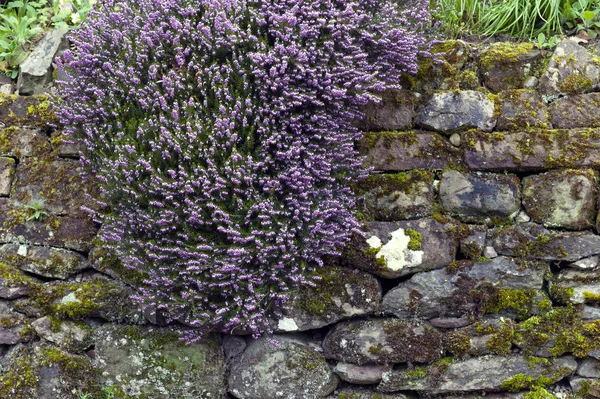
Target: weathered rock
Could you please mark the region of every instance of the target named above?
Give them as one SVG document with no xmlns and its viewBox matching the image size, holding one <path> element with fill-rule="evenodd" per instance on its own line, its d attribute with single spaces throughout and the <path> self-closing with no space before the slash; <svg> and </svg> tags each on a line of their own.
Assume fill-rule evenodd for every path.
<svg viewBox="0 0 600 399">
<path fill-rule="evenodd" d="M 418 100 L 413 92 L 406 90 L 391 90 L 382 94 L 381 102 L 370 102 L 362 108 L 364 115 L 363 120 L 359 122 L 358 127 L 364 131 L 385 131 L 404 130 L 412 126 L 412 120 L 415 114 L 415 106 Z"/>
<path fill-rule="evenodd" d="M 599 265 L 600 257 L 598 256 L 592 256 L 592 257 L 581 259 L 577 261 L 570 263 L 568 266 L 572 268 L 583 270 L 587 270 L 594 269 Z"/>
<path fill-rule="evenodd" d="M 474 170 L 505 171 L 535 171 L 560 167 L 577 168 L 595 168 L 600 166 L 600 152 L 594 150 L 600 146 L 600 131 L 593 129 L 574 129 L 572 130 L 533 130 L 526 132 L 502 133 L 494 133 L 490 134 L 473 131 L 464 133 L 463 140 L 467 144 L 465 150 L 465 161 L 468 167 Z"/>
<path fill-rule="evenodd" d="M 429 394 L 454 393 L 463 392 L 482 391 L 491 392 L 510 389 L 519 390 L 529 388 L 527 380 L 534 381 L 542 377 L 551 383 L 559 380 L 575 371 L 577 367 L 577 361 L 571 356 L 562 357 L 549 361 L 547 365 L 538 364 L 532 365 L 524 357 L 518 356 L 499 357 L 495 356 L 485 356 L 450 363 L 445 369 L 435 365 L 429 366 L 427 370 L 427 376 L 423 378 L 417 378 L 409 376 L 406 371 L 394 371 L 384 374 L 383 379 L 377 389 L 383 392 L 393 392 L 408 389 L 427 392 Z"/>
<path fill-rule="evenodd" d="M 462 165 L 462 152 L 450 144 L 440 134 L 418 131 L 387 133 L 369 133 L 361 143 L 362 151 L 366 154 L 364 166 L 373 168 L 380 171 L 403 171 L 415 169 L 444 169 Z"/>
<path fill-rule="evenodd" d="M 27 276 L 19 270 L 6 264 L 0 263 L 0 298 L 7 299 L 13 299 L 28 295 L 40 282 L 40 281 L 34 278 Z"/>
<path fill-rule="evenodd" d="M 534 73 L 539 67 L 542 62 L 541 52 L 533 48 L 532 43 L 517 43 L 500 42 L 491 44 L 479 54 L 479 69 L 482 76 L 484 85 L 494 92 L 499 92 L 503 90 L 518 89 L 522 88 L 527 78 Z"/>
<path fill-rule="evenodd" d="M 550 101 L 562 95 L 567 95 L 578 94 L 590 91 L 597 86 L 600 80 L 600 67 L 591 54 L 574 40 L 565 39 L 561 41 L 556 48 L 551 58 L 546 71 L 540 80 L 540 91 L 546 101 Z"/>
<path fill-rule="evenodd" d="M 11 158 L 0 157 L 0 196 L 9 196 L 10 194 L 15 172 L 15 160 Z"/>
<path fill-rule="evenodd" d="M 225 357 L 225 361 L 230 365 L 232 360 L 243 352 L 247 346 L 246 340 L 243 337 L 231 335 L 223 335 L 222 340 L 222 346 L 224 353 Z"/>
<path fill-rule="evenodd" d="M 486 246 L 484 249 L 482 256 L 491 259 L 495 258 L 499 255 L 498 254 L 493 247 L 489 246 Z"/>
<path fill-rule="evenodd" d="M 111 381 L 118 384 L 126 396 L 170 399 L 221 398 L 224 394 L 225 362 L 217 336 L 208 335 L 196 343 L 187 345 L 178 341 L 176 333 L 171 330 L 156 329 L 128 326 L 105 325 L 94 331 L 95 357 L 93 364 L 100 369 L 104 376 Z"/>
<path fill-rule="evenodd" d="M 302 331 L 319 328 L 332 324 L 343 319 L 358 316 L 370 315 L 379 312 L 382 296 L 380 283 L 375 277 L 366 272 L 334 266 L 320 268 L 318 274 L 321 280 L 315 281 L 316 287 L 301 287 L 297 296 L 293 296 L 288 309 L 283 311 L 283 318 L 278 321 L 273 330 L 281 332 Z"/>
<path fill-rule="evenodd" d="M 47 128 L 47 123 L 54 123 L 58 122 L 57 118 L 54 113 L 52 108 L 49 103 L 47 96 L 43 95 L 26 96 L 10 95 L 0 95 L 0 123 L 6 126 L 22 126 Z"/>
<path fill-rule="evenodd" d="M 348 245 L 343 260 L 352 266 L 386 278 L 394 278 L 411 274 L 422 271 L 444 267 L 454 259 L 457 247 L 457 241 L 449 230 L 451 225 L 444 225 L 432 219 L 420 219 L 420 220 L 397 222 L 373 222 L 368 224 L 369 231 L 365 233 L 363 237 L 355 236 L 352 243 Z"/>
<path fill-rule="evenodd" d="M 93 201 L 86 197 L 86 194 L 97 195 L 97 187 L 89 182 L 84 185 L 82 178 L 83 170 L 77 160 L 58 159 L 50 161 L 40 161 L 36 159 L 26 158 L 17 165 L 11 200 L 14 207 L 34 206 L 41 203 L 40 209 L 55 215 L 86 216 L 85 212 L 81 210 L 81 207 L 95 208 Z"/>
<path fill-rule="evenodd" d="M 529 259 L 552 260 L 558 260 L 570 262 L 600 254 L 600 236 L 587 232 L 563 232 L 551 231 L 536 223 L 525 223 L 517 225 L 501 227 L 488 230 L 487 245 L 493 247 L 498 254 Z"/>
<path fill-rule="evenodd" d="M 461 138 L 460 134 L 456 133 L 455 133 L 450 136 L 449 140 L 452 145 L 456 147 L 460 147 L 461 143 Z"/>
<path fill-rule="evenodd" d="M 120 282 L 96 275 L 91 277 L 87 277 L 79 282 L 57 282 L 47 283 L 37 287 L 36 296 L 15 301 L 14 305 L 15 309 L 32 317 L 52 316 L 65 319 L 78 320 L 89 318 L 100 318 L 113 323 L 119 323 L 140 324 L 144 322 L 142 311 L 132 299 L 134 291 Z"/>
<path fill-rule="evenodd" d="M 595 270 L 583 271 L 572 269 L 564 269 L 550 281 L 550 292 L 554 300 L 561 303 L 566 303 L 568 302 L 576 304 L 589 303 L 596 303 L 600 302 L 600 270 Z"/>
<path fill-rule="evenodd" d="M 38 336 L 63 348 L 70 351 L 77 352 L 84 350 L 89 346 L 90 342 L 91 328 L 86 325 L 78 325 L 74 322 L 53 320 L 47 316 L 34 321 L 31 324 Z"/>
<path fill-rule="evenodd" d="M 462 358 L 466 357 L 466 355 L 479 356 L 491 354 L 504 355 L 511 353 L 515 327 L 515 323 L 509 318 L 502 317 L 497 319 L 483 319 L 464 328 L 447 333 L 446 338 L 446 347 L 449 353 Z"/>
<path fill-rule="evenodd" d="M 80 271 L 90 267 L 85 257 L 75 252 L 61 249 L 46 247 L 34 246 L 30 246 L 19 244 L 6 244 L 0 246 L 0 260 L 17 268 L 43 277 L 64 279 Z"/>
<path fill-rule="evenodd" d="M 419 63 L 419 69 L 416 76 L 411 76 L 405 84 L 410 84 L 413 91 L 420 92 L 431 92 L 435 90 L 445 90 L 458 87 L 468 86 L 473 89 L 479 86 L 478 78 L 476 74 L 471 71 L 461 71 L 469 61 L 471 59 L 472 45 L 461 40 L 450 40 L 436 45 L 431 49 L 431 53 L 436 55 L 431 59 L 425 59 Z"/>
<path fill-rule="evenodd" d="M 500 105 L 500 113 L 496 127 L 496 131 L 509 131 L 532 127 L 543 128 L 553 127 L 550 123 L 548 110 L 546 106 L 543 102 L 540 95 L 531 90 L 513 90 L 501 92 L 499 99 Z"/>
<path fill-rule="evenodd" d="M 402 173 L 372 175 L 356 184 L 356 193 L 360 196 L 357 208 L 368 218 L 384 221 L 391 221 L 413 219 L 429 216 L 434 212 L 435 195 L 433 186 L 434 174 L 426 171 L 416 170 Z"/>
<path fill-rule="evenodd" d="M 445 212 L 465 222 L 486 223 L 491 223 L 493 217 L 505 220 L 514 218 L 520 207 L 520 184 L 517 175 L 510 175 L 487 173 L 472 173 L 464 174 L 454 170 L 448 170 L 442 176 L 439 189 L 442 206 Z"/>
<path fill-rule="evenodd" d="M 46 135 L 38 128 L 34 129 L 30 128 L 12 126 L 1 130 L 0 139 L 0 151 L 3 155 L 15 157 L 19 158 L 23 157 L 40 156 L 49 152 L 51 148 Z"/>
<path fill-rule="evenodd" d="M 323 347 L 326 358 L 359 365 L 368 364 L 383 364 L 412 362 L 423 363 L 432 362 L 438 360 L 443 352 L 442 335 L 436 330 L 426 325 L 414 326 L 395 319 L 378 319 L 380 320 L 357 321 L 350 321 L 336 324 L 332 330 L 328 333 L 323 342 Z"/>
<path fill-rule="evenodd" d="M 496 120 L 494 117 L 494 103 L 481 92 L 469 90 L 455 92 L 453 91 L 434 93 L 430 99 L 418 113 L 415 121 L 420 126 L 426 129 L 444 132 L 452 132 L 458 130 L 465 130 L 473 128 L 477 128 L 485 131 L 492 131 L 496 124 Z"/>
<path fill-rule="evenodd" d="M 593 306 L 583 306 L 583 308 L 581 312 L 582 318 L 582 320 L 587 321 L 600 321 L 600 308 Z"/>
<path fill-rule="evenodd" d="M 33 220 L 27 221 L 25 216 L 20 211 L 10 210 L 7 212 L 0 212 L 0 224 L 3 228 L 0 231 L 0 242 L 16 242 L 29 245 L 60 247 L 77 251 L 86 252 L 90 250 L 92 242 L 98 230 L 97 225 L 91 221 L 90 217 L 65 217 L 50 215 L 41 221 L 37 220 Z"/>
<path fill-rule="evenodd" d="M 388 365 L 357 365 L 349 363 L 339 362 L 334 368 L 333 370 L 342 380 L 350 383 L 359 385 L 376 384 L 380 382 L 382 377 L 382 374 L 387 371 L 391 371 L 392 367 Z"/>
<path fill-rule="evenodd" d="M 515 223 L 527 223 L 531 221 L 531 217 L 525 212 L 522 209 L 517 215 L 515 218 Z"/>
<path fill-rule="evenodd" d="M 79 158 L 80 153 L 82 153 L 85 147 L 83 143 L 72 140 L 74 139 L 65 137 L 61 131 L 57 131 L 52 133 L 51 141 L 53 150 L 55 151 L 57 156 L 61 157 L 70 158 Z"/>
<path fill-rule="evenodd" d="M 597 379 L 579 378 L 571 378 L 569 382 L 573 392 L 577 398 L 582 398 L 589 399 L 600 398 L 600 383 Z"/>
<path fill-rule="evenodd" d="M 19 67 L 19 75 L 17 83 L 17 88 L 21 94 L 37 94 L 43 92 L 46 84 L 51 81 L 52 75 L 52 62 L 63 41 L 63 39 L 67 32 L 67 28 L 58 28 L 47 33 L 28 57 Z"/>
<path fill-rule="evenodd" d="M 485 244 L 487 232 L 487 226 L 467 225 L 469 230 L 468 235 L 464 238 L 460 239 L 460 251 L 464 257 L 474 259 L 482 256 L 485 248 Z"/>
<path fill-rule="evenodd" d="M 27 331 L 29 328 L 29 323 L 27 318 L 21 314 L 12 310 L 12 308 L 6 301 L 0 301 L 0 345 L 16 345 L 14 344 L 30 341 L 33 337 Z"/>
<path fill-rule="evenodd" d="M 600 361 L 592 358 L 585 358 L 580 364 L 577 370 L 577 375 L 582 377 L 591 378 L 600 378 Z"/>
<path fill-rule="evenodd" d="M 476 262 L 464 261 L 462 267 L 452 273 L 445 269 L 434 270 L 417 274 L 390 291 L 383 297 L 382 310 L 401 319 L 421 318 L 428 319 L 439 317 L 461 317 L 479 313 L 497 313 L 512 311 L 526 315 L 530 313 L 535 302 L 535 291 L 542 289 L 544 272 L 548 266 L 541 262 L 534 262 L 527 268 L 507 257 L 498 257 L 488 261 Z M 518 302 L 522 309 L 515 309 L 516 304 L 504 299 L 509 295 L 517 295 L 523 299 Z"/>
<path fill-rule="evenodd" d="M 10 350 L 3 368 L 3 382 L 8 381 L 9 383 L 0 385 L 0 397 L 14 399 L 41 399 L 74 398 L 75 392 L 87 393 L 96 397 L 104 396 L 100 388 L 99 372 L 95 370 L 88 357 L 73 355 L 54 347 L 43 345 L 35 344 L 31 346 L 18 345 Z"/>
<path fill-rule="evenodd" d="M 277 344 L 273 344 L 265 337 L 249 342 L 247 348 L 236 360 L 232 366 L 228 381 L 229 392 L 237 398 L 242 399 L 260 399 L 264 398 L 315 399 L 325 397 L 335 390 L 339 381 L 336 375 L 331 371 L 322 354 L 313 348 L 303 336 L 272 336 L 270 340 L 274 340 Z"/>
<path fill-rule="evenodd" d="M 353 388 L 345 388 L 337 390 L 335 393 L 327 397 L 327 399 L 408 399 L 413 397 L 399 393 L 395 394 L 383 394 L 380 392 L 352 387 Z"/>
<path fill-rule="evenodd" d="M 593 170 L 579 170 L 568 169 L 564 170 L 553 170 L 542 174 L 523 177 L 523 205 L 534 222 L 543 224 L 547 227 L 554 227 L 579 230 L 591 228 L 594 224 L 596 213 L 595 203 L 596 197 L 596 177 Z"/>
<path fill-rule="evenodd" d="M 590 127 L 600 127 L 600 113 L 598 110 L 600 106 L 600 93 L 589 93 L 560 98 L 555 101 L 549 106 L 550 120 L 554 128 L 561 129 L 581 128 Z"/>
</svg>

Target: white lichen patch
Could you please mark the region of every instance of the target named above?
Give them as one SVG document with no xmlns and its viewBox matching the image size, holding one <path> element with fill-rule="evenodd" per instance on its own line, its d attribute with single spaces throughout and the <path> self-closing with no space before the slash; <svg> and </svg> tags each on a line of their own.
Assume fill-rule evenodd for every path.
<svg viewBox="0 0 600 399">
<path fill-rule="evenodd" d="M 27 246 L 23 245 L 20 245 L 18 249 L 17 254 L 21 256 L 26 257 L 28 252 Z"/>
<path fill-rule="evenodd" d="M 279 330 L 289 332 L 294 331 L 298 331 L 299 329 L 294 319 L 290 318 L 284 318 L 278 321 L 278 328 Z"/>
<path fill-rule="evenodd" d="M 407 249 L 410 241 L 410 236 L 405 234 L 404 229 L 401 228 L 391 233 L 391 239 L 385 245 L 381 246 L 381 240 L 375 236 L 371 237 L 367 242 L 373 248 L 380 248 L 376 255 L 376 258 L 383 258 L 386 262 L 387 268 L 393 271 L 398 271 L 407 267 L 414 267 L 422 264 L 424 252 L 419 250 L 417 251 Z"/>
</svg>

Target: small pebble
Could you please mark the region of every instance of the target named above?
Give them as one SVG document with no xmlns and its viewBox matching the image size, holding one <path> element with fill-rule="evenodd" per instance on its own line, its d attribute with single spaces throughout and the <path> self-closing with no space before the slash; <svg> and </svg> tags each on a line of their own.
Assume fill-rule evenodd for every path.
<svg viewBox="0 0 600 399">
<path fill-rule="evenodd" d="M 457 133 L 455 133 L 450 136 L 449 140 L 452 145 L 456 147 L 460 147 L 461 141 L 461 136 Z"/>
<path fill-rule="evenodd" d="M 490 259 L 497 257 L 498 255 L 494 248 L 490 246 L 488 246 L 484 249 L 483 254 L 483 256 Z"/>
</svg>

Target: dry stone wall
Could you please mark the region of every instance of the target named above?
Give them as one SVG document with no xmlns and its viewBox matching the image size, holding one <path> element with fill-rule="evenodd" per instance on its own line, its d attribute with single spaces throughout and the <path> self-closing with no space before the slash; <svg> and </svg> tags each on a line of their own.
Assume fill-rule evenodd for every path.
<svg viewBox="0 0 600 399">
<path fill-rule="evenodd" d="M 90 207 L 89 196 L 99 195 L 92 179 L 84 179 L 78 160 L 78 148 L 63 138 L 44 96 L 3 96 L 0 108 L 0 399 L 61 398 L 149 398 L 329 399 L 480 398 L 600 398 L 600 191 L 597 183 L 600 166 L 600 60 L 596 50 L 566 39 L 552 52 L 537 50 L 526 44 L 496 43 L 482 47 L 458 41 L 439 44 L 436 58 L 423 60 L 418 76 L 402 78 L 403 89 L 384 93 L 382 102 L 367 105 L 361 126 L 366 133 L 359 145 L 371 175 L 355 185 L 364 232 L 355 236 L 340 259 L 328 259 L 317 286 L 300 289 L 281 319 L 271 321 L 275 335 L 254 340 L 242 331 L 212 334 L 190 346 L 177 341 L 176 326 L 165 326 L 158 317 L 140 313 L 130 298 L 139 275 L 125 269 L 95 238 L 99 228 L 81 208 Z"/>
</svg>

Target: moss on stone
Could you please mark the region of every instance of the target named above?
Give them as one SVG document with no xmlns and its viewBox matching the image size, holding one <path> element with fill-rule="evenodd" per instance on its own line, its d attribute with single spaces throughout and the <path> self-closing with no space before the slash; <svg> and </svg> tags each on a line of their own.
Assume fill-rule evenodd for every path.
<svg viewBox="0 0 600 399">
<path fill-rule="evenodd" d="M 530 313 L 532 309 L 536 295 L 536 290 L 529 290 L 511 289 L 499 288 L 493 292 L 483 306 L 485 313 L 497 314 L 506 311 L 512 311 L 516 312 L 518 318 L 522 319 L 527 317 Z"/>
<path fill-rule="evenodd" d="M 414 251 L 421 250 L 422 248 L 422 241 L 423 237 L 422 234 L 408 227 L 405 231 L 405 235 L 409 236 L 410 238 L 407 248 Z"/>
<path fill-rule="evenodd" d="M 0 378 L 0 398 L 23 399 L 30 399 L 37 396 L 37 389 L 39 382 L 39 377 L 37 371 L 34 367 L 33 358 L 27 349 L 23 347 L 20 352 L 7 368 L 3 368 Z"/>
</svg>

